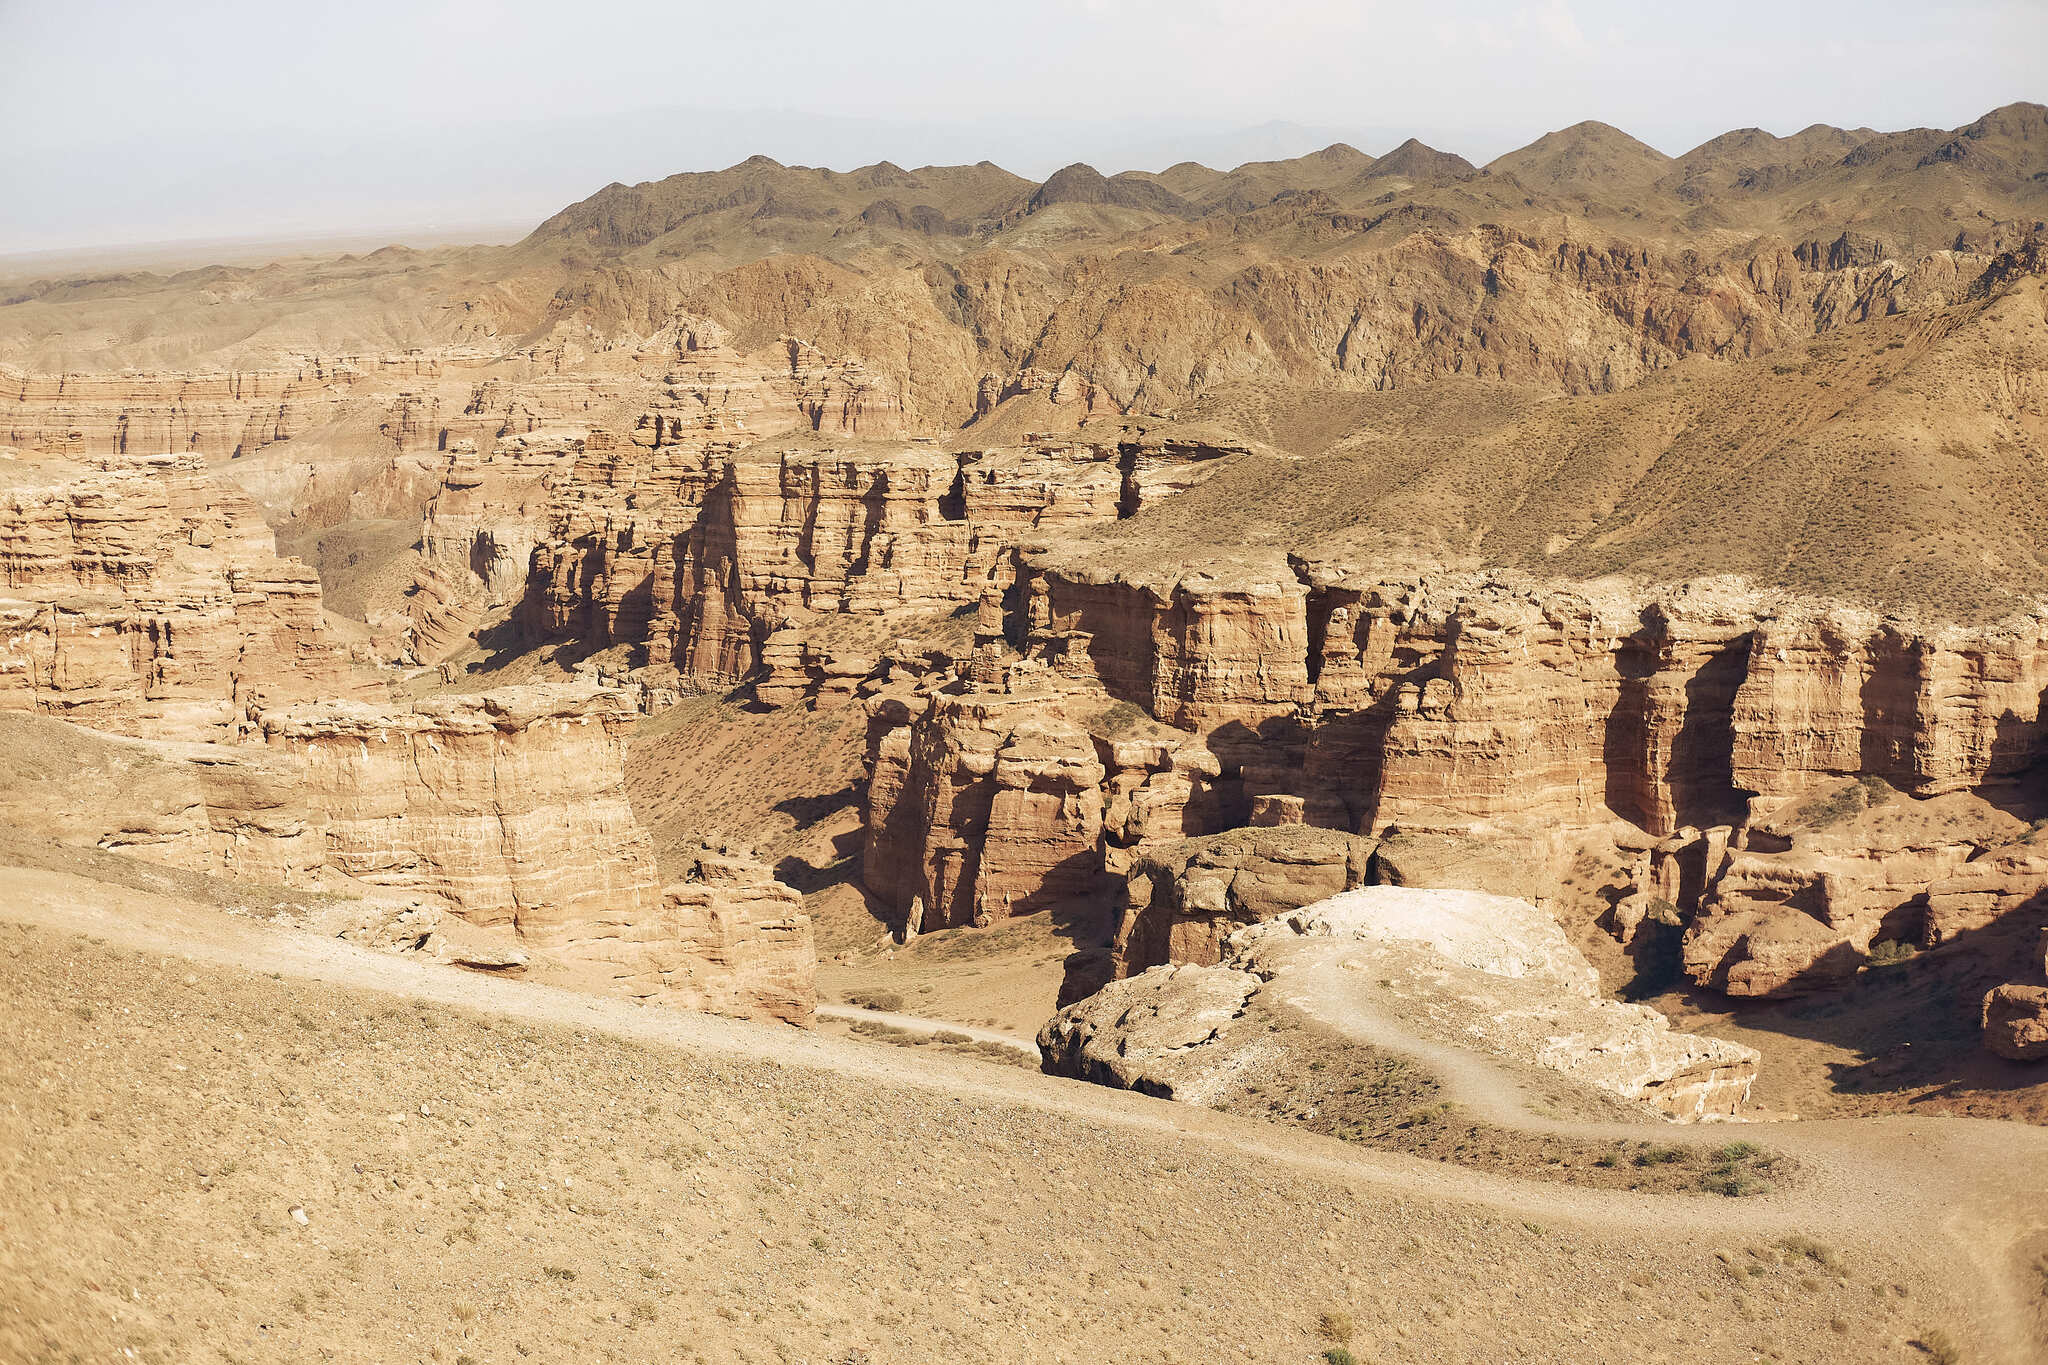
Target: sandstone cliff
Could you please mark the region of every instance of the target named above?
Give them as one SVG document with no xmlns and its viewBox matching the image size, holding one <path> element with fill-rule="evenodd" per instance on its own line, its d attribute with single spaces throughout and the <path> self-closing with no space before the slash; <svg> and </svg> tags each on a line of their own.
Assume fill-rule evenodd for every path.
<svg viewBox="0 0 2048 1365">
<path fill-rule="evenodd" d="M 470 925 L 510 930 L 520 941 L 561 960 L 587 965 L 618 991 L 720 1012 L 807 1022 L 814 1003 L 810 926 L 795 895 L 754 864 L 706 857 L 683 883 L 660 887 L 650 838 L 633 818 L 624 787 L 622 732 L 638 714 L 627 694 L 590 685 L 504 688 L 481 694 L 435 697 L 402 709 L 343 702 L 311 703 L 264 712 L 261 723 L 266 743 L 303 764 L 305 800 L 323 813 L 327 861 L 347 878 L 446 906 Z"/>
<path fill-rule="evenodd" d="M 1979 630 L 1921 629 L 1866 613 L 1813 614 L 1798 602 L 1702 587 L 1649 597 L 1536 587 L 1500 577 L 1445 575 L 1377 582 L 1304 570 L 1299 577 L 1184 577 L 1166 591 L 1110 573 L 1036 563 L 1026 555 L 1015 614 L 1004 622 L 1024 651 L 967 692 L 877 698 L 870 760 L 868 889 L 901 910 L 920 897 L 939 923 L 967 923 L 975 905 L 1040 904 L 1045 896 L 1109 893 L 1122 871 L 1116 850 L 1246 824 L 1255 802 L 1295 812 L 1309 824 L 1370 835 L 1387 829 L 1596 830 L 1621 820 L 1657 835 L 1740 822 L 1754 800 L 1776 801 L 1857 773 L 1918 797 L 2021 791 L 2040 752 L 2040 698 L 2048 680 L 2048 639 L 2033 620 Z M 1086 719 L 1114 702 L 1165 723 L 1127 744 Z M 1059 869 L 1056 889 L 1005 870 L 1035 865 Z M 1926 863 L 1919 886 L 1955 873 L 1961 858 Z M 984 866 L 1002 880 L 977 887 Z"/>
<path fill-rule="evenodd" d="M 234 735 L 251 708 L 276 698 L 346 695 L 352 688 L 346 651 L 322 626 L 319 581 L 305 565 L 277 557 L 271 533 L 246 497 L 210 477 L 196 456 L 160 455 L 75 462 L 49 457 L 0 463 L 0 624 L 6 632 L 0 659 L 0 707 L 41 712 L 128 734 L 204 740 Z"/>
</svg>

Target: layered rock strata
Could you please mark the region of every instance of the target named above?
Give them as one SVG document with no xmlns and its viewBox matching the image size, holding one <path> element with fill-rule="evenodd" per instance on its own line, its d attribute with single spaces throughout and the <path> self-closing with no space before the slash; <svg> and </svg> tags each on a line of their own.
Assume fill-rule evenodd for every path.
<svg viewBox="0 0 2048 1365">
<path fill-rule="evenodd" d="M 126 734 L 202 740 L 234 735 L 251 709 L 279 698 L 345 695 L 353 690 L 347 652 L 322 625 L 319 579 L 308 567 L 275 553 L 275 539 L 248 498 L 210 477 L 196 455 L 162 455 L 77 461 L 48 458 L 0 465 L 0 707 L 39 712 Z"/>
<path fill-rule="evenodd" d="M 593 936 L 589 927 L 610 915 L 633 915 L 653 905 L 657 888 L 650 841 L 632 818 L 623 787 L 622 731 L 637 715 L 622 693 L 535 687 L 431 698 L 402 709 L 347 702 L 312 703 L 265 712 L 261 722 L 267 743 L 304 761 L 308 789 L 327 812 L 330 859 L 351 878 L 445 901 L 473 924 L 509 927 L 542 946 L 563 947 Z"/>
<path fill-rule="evenodd" d="M 628 693 L 588 686 L 553 686 L 431 698 L 402 709 L 343 702 L 307 704 L 265 712 L 261 723 L 267 744 L 303 764 L 305 799 L 323 813 L 327 862 L 351 879 L 444 906 L 472 926 L 510 930 L 521 943 L 600 971 L 614 989 L 714 1011 L 803 1022 L 809 1016 L 814 959 L 808 922 L 795 896 L 760 868 L 729 860 L 703 859 L 682 884 L 660 887 L 650 838 L 632 817 L 624 786 L 622 735 L 639 713 Z"/>
<path fill-rule="evenodd" d="M 654 914 L 620 925 L 615 939 L 601 951 L 606 961 L 617 965 L 621 986 L 635 995 L 658 994 L 665 1000 L 720 1014 L 773 1019 L 808 1027 L 816 1011 L 815 956 L 811 922 L 796 891 L 776 880 L 768 868 L 750 858 L 706 853 L 695 859 L 683 878 L 662 888 Z"/>
<path fill-rule="evenodd" d="M 550 478 L 549 531 L 535 553 L 520 619 L 531 638 L 639 646 L 647 663 L 703 686 L 732 686 L 758 673 L 775 696 L 814 695 L 811 673 L 873 668 L 877 647 L 901 632 L 1001 601 L 1014 582 L 1013 554 L 1024 539 L 1077 525 L 1126 517 L 1187 485 L 1224 447 L 1121 431 L 1099 440 L 1044 440 L 1021 447 L 948 453 L 930 445 L 758 445 L 729 425 L 743 419 L 699 413 L 697 429 L 675 432 L 661 414 L 627 441 L 594 433 L 576 460 Z"/>
<path fill-rule="evenodd" d="M 1355 835 L 1300 825 L 1235 831 L 1148 846 L 1132 858 L 1120 900 L 1112 956 L 1114 976 L 1121 979 L 1166 964 L 1210 965 L 1221 959 L 1224 941 L 1236 930 L 1327 899 L 1366 883 L 1377 841 Z"/>
<path fill-rule="evenodd" d="M 1284 1005 L 1307 1017 L 1327 1036 L 1425 1056 L 1442 1047 L 1473 1053 L 1503 1069 L 1542 1068 L 1680 1122 L 1738 1116 L 1746 1106 L 1759 1054 L 1737 1044 L 1673 1032 L 1656 1011 L 1601 998 L 1596 974 L 1548 915 L 1525 902 L 1473 893 L 1382 887 L 1357 889 L 1231 934 L 1215 966 L 1159 966 L 1120 981 L 1053 1017 L 1038 1035 L 1046 1071 L 1200 1103 L 1213 1103 L 1246 1074 L 1308 1067 L 1314 1056 L 1274 1055 L 1262 1008 Z"/>
<path fill-rule="evenodd" d="M 2048 920 L 2048 860 L 2041 852 L 2042 831 L 1975 793 L 1959 792 L 1913 800 L 1874 777 L 1820 785 L 1804 798 L 1769 803 L 1741 825 L 1682 830 L 1641 853 L 1609 918 L 1617 937 L 1629 945 L 1651 925 L 1683 930 L 1682 963 L 1694 982 L 1737 996 L 1783 997 L 1840 984 L 1863 968 L 1879 944 L 1933 948 L 1960 942 L 1991 941 L 2002 956 L 2015 932 L 2022 937 Z"/>
<path fill-rule="evenodd" d="M 30 451 L 82 458 L 177 453 L 221 461 L 250 453 L 331 421 L 350 402 L 366 372 L 356 360 L 313 360 L 294 367 L 208 374 L 159 372 L 32 374 L 0 366 L 0 443 Z"/>
<path fill-rule="evenodd" d="M 2041 755 L 2041 697 L 2048 684 L 2048 630 L 2033 618 L 1995 628 L 1917 630 L 1900 621 L 1703 586 L 1647 597 L 1538 587 L 1493 574 L 1371 580 L 1322 568 L 1178 577 L 1164 590 L 1125 574 L 1026 553 L 997 620 L 976 629 L 991 650 L 951 692 L 875 701 L 867 814 L 869 891 L 901 910 L 918 896 L 947 923 L 969 922 L 957 907 L 996 899 L 967 884 L 976 862 L 1004 866 L 1010 845 L 1054 839 L 1062 889 L 1004 884 L 1010 902 L 1073 892 L 1112 894 L 1135 845 L 1245 825 L 1254 811 L 1352 833 L 1488 830 L 1505 838 L 1630 826 L 1657 836 L 1741 824 L 1754 800 L 1769 805 L 1861 773 L 1917 798 L 2019 792 Z M 1050 825 L 989 827 L 991 755 L 1017 735 L 1110 705 L 1161 723 L 1131 765 L 1100 735 L 1060 740 L 1071 757 Z M 1969 855 L 1931 857 L 1895 875 L 1927 884 L 1959 873 Z M 1130 794 L 1141 785 L 1159 794 L 1134 820 Z M 1096 828 L 1105 830 L 1093 861 L 1079 852 Z"/>
</svg>

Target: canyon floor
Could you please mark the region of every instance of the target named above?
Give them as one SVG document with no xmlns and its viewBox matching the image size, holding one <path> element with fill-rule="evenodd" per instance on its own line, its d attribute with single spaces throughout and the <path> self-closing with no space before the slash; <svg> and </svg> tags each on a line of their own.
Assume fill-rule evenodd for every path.
<svg viewBox="0 0 2048 1365">
<path fill-rule="evenodd" d="M 2048 1314 L 2048 1134 L 2002 1123 L 1899 1118 L 1747 1128 L 1798 1164 L 1798 1178 L 1755 1199 L 1570 1188 L 1380 1154 L 1284 1127 L 1030 1074 L 1011 1066 L 672 1011 L 401 959 L 273 926 L 205 904 L 203 884 L 169 895 L 110 885 L 82 872 L 13 866 L 0 922 L 9 961 L 0 1210 L 8 1229 L 0 1355 L 21 1360 L 555 1359 L 793 1361 L 1312 1359 L 1346 1329 L 1361 1359 L 1881 1360 L 2032 1359 Z"/>
</svg>

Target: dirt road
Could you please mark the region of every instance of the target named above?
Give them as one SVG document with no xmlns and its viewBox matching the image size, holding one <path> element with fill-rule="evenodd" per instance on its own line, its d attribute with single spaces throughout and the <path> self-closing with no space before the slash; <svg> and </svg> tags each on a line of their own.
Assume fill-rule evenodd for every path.
<svg viewBox="0 0 2048 1365">
<path fill-rule="evenodd" d="M 1759 1199 L 1586 1190 L 1377 1153 L 1298 1131 L 978 1062 L 676 1012 L 378 954 L 65 873 L 11 869 L 0 916 L 12 972 L 0 1000 L 15 1047 L 0 1068 L 0 1216 L 7 1224 L 0 1358 L 305 1359 L 325 1345 L 339 1359 L 645 1358 L 657 1346 L 700 1360 L 1313 1360 L 1326 1312 L 1352 1323 L 1364 1359 L 1921 1360 L 1953 1338 L 1973 1361 L 2040 1360 L 2042 1257 L 2048 1254 L 2048 1135 L 2016 1124 L 1910 1119 L 1773 1125 L 1767 1139 L 1797 1158 L 1802 1179 Z M 289 1210 L 319 1190 L 321 1247 Z"/>
</svg>

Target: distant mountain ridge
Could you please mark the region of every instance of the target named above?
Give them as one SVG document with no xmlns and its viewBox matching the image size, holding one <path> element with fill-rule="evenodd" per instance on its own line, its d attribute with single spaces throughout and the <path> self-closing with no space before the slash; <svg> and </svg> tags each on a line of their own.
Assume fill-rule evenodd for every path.
<svg viewBox="0 0 2048 1365">
<path fill-rule="evenodd" d="M 1715 231 L 1830 236 L 1850 225 L 1900 251 L 1926 251 L 1984 235 L 1990 225 L 2048 218 L 2048 106 L 2015 102 L 1958 128 L 1882 132 L 1817 124 L 1783 138 L 1755 128 L 1733 129 L 1674 158 L 1609 125 L 1588 120 L 1544 135 L 1481 166 L 1411 138 L 1378 158 L 1341 142 L 1296 158 L 1245 163 L 1227 171 L 1185 161 L 1158 172 L 1103 172 L 1083 162 L 1068 165 L 1036 184 L 989 162 L 907 169 L 885 161 L 843 172 L 752 157 L 724 170 L 684 173 L 632 186 L 615 183 L 549 217 L 524 245 L 623 255 L 751 257 L 782 250 L 825 252 L 901 239 L 952 240 L 960 250 L 991 241 L 1057 209 L 1062 237 L 1110 238 L 1145 224 L 1244 215 L 1312 193 L 1334 210 L 1388 210 L 1388 195 L 1407 200 L 1403 217 L 1417 225 L 1525 224 L 1562 215 L 1629 232 L 1676 235 Z"/>
</svg>

